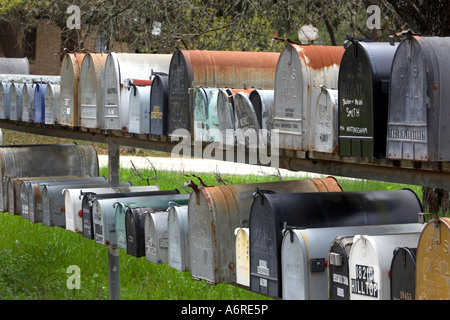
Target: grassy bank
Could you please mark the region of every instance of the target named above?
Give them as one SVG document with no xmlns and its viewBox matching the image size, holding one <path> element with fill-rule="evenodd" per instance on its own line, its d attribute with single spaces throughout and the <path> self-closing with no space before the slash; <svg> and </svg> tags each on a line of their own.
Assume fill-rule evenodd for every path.
<svg viewBox="0 0 450 320">
<path fill-rule="evenodd" d="M 15 300 L 19 299 L 68 300 L 76 299 L 85 300 L 108 300 L 108 269 L 107 248 L 77 234 L 61 228 L 44 226 L 40 224 L 34 224 L 18 216 L 13 216 L 8 213 L 0 213 L 0 299 Z M 145 257 L 138 258 L 127 255 L 125 250 L 120 249 L 120 269 L 121 299 L 151 300 L 160 299 L 188 300 L 193 299 L 217 300 L 266 299 L 262 296 L 233 286 L 222 284 L 211 286 L 202 281 L 191 280 L 189 272 L 181 272 L 171 268 L 167 264 L 157 265 L 145 260 Z M 161 189 L 179 188 L 183 192 L 190 192 L 183 184 L 191 179 L 198 184 L 198 180 L 173 172 L 159 172 L 148 170 L 140 170 L 142 176 L 147 177 L 152 184 L 158 184 Z M 339 180 L 345 191 L 378 190 L 392 190 L 407 187 L 403 185 L 360 180 Z M 243 176 L 222 175 L 221 177 L 203 174 L 201 178 L 208 185 L 219 184 L 218 180 L 231 184 L 239 184 L 279 180 L 277 177 Z M 72 265 L 79 266 L 81 271 L 81 289 L 68 290 L 66 283 L 69 276 L 66 269 Z M 148 184 L 130 170 L 121 169 L 121 182 L 129 181 L 136 185 Z M 412 187 L 417 193 L 421 198 L 421 187 Z M 107 176 L 107 169 L 101 168 L 101 175 Z"/>
</svg>

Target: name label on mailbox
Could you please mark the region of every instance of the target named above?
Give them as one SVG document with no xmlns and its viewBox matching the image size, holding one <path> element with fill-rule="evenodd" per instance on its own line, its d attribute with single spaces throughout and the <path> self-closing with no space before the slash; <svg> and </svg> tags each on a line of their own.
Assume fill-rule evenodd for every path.
<svg viewBox="0 0 450 320">
<path fill-rule="evenodd" d="M 378 297 L 378 291 L 379 287 L 377 282 L 375 282 L 375 272 L 374 267 L 370 266 L 360 265 L 356 265 L 356 278 L 351 278 L 351 287 L 352 293 L 364 295 L 372 297 Z"/>
</svg>

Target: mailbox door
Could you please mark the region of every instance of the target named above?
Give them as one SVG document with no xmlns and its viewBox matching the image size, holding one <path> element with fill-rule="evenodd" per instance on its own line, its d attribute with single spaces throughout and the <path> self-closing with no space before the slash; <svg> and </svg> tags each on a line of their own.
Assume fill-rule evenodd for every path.
<svg viewBox="0 0 450 320">
<path fill-rule="evenodd" d="M 416 248 L 399 247 L 394 250 L 390 271 L 391 299 L 394 300 L 415 300 L 415 291 L 416 269 Z"/>
</svg>

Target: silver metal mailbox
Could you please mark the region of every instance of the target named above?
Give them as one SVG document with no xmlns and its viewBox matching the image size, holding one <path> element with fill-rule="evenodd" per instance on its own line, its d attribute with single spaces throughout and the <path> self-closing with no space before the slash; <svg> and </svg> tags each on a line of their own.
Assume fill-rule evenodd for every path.
<svg viewBox="0 0 450 320">
<path fill-rule="evenodd" d="M 210 105 L 212 105 L 211 109 L 217 109 L 218 88 L 212 88 L 196 87 L 191 90 L 190 89 L 193 114 L 193 135 L 194 141 L 199 143 L 212 141 L 210 134 L 210 124 L 209 117 Z"/>
<path fill-rule="evenodd" d="M 191 278 L 196 279 L 203 279 L 210 283 L 236 283 L 235 243 L 234 230 L 240 227 L 249 227 L 250 211 L 253 201 L 252 195 L 256 188 L 275 190 L 277 192 L 303 192 L 334 191 L 341 190 L 339 185 L 333 177 L 324 179 L 315 179 L 252 184 L 206 187 L 202 187 L 192 193 L 189 202 L 189 213 L 188 217 L 189 229 L 189 245 Z"/>
<path fill-rule="evenodd" d="M 420 231 L 415 233 L 380 235 L 355 235 L 349 257 L 350 295 L 350 300 L 390 300 L 390 286 L 389 271 L 392 259 L 393 253 L 396 247 L 417 247 L 420 235 Z"/>
<path fill-rule="evenodd" d="M 60 115 L 58 123 L 63 126 L 76 127 L 80 125 L 80 114 L 79 116 L 80 105 L 79 84 L 81 64 L 85 55 L 84 53 L 69 53 L 65 55 L 61 64 L 60 103 Z"/>
<path fill-rule="evenodd" d="M 380 234 L 395 234 L 417 232 L 421 232 L 423 228 L 423 224 L 417 223 L 410 224 L 388 225 L 356 226 L 346 227 L 312 228 L 295 230 L 289 230 L 284 234 L 281 251 L 282 269 L 282 298 L 285 300 L 325 300 L 329 299 L 328 285 L 328 273 L 330 263 L 337 263 L 329 258 L 330 245 L 337 236 L 344 235 L 369 234 L 373 235 Z"/>
<path fill-rule="evenodd" d="M 34 110 L 34 88 L 32 83 L 24 83 L 24 86 L 22 92 L 22 121 L 27 123 L 32 122 L 32 110 Z"/>
<path fill-rule="evenodd" d="M 103 53 L 89 53 L 84 56 L 81 66 L 80 73 L 79 93 L 80 91 L 80 125 L 84 128 L 93 128 L 97 129 L 101 127 L 102 113 L 102 108 L 103 84 L 104 80 L 103 77 L 107 55 Z"/>
<path fill-rule="evenodd" d="M 11 82 L 9 81 L 1 81 L 0 84 L 0 119 L 9 119 L 10 105 L 10 92 Z"/>
<path fill-rule="evenodd" d="M 167 211 L 158 211 L 156 212 L 148 212 L 145 217 L 145 258 L 146 260 L 156 264 L 168 263 L 168 236 L 167 223 L 168 215 Z"/>
<path fill-rule="evenodd" d="M 448 53 L 450 49 L 450 37 L 431 37 L 409 36 L 401 42 L 395 54 L 391 72 L 391 83 L 389 99 L 389 108 L 387 138 L 387 157 L 391 159 L 399 159 L 421 161 L 450 161 L 450 150 L 448 141 L 445 137 L 449 137 L 448 116 L 448 102 L 450 98 L 450 58 Z"/>
<path fill-rule="evenodd" d="M 0 163 L 1 167 L 0 174 L 0 181 L 4 182 L 4 177 L 22 177 L 68 175 L 90 175 L 94 177 L 98 176 L 99 171 L 98 158 L 95 148 L 90 145 L 61 144 L 63 145 L 44 145 L 22 146 L 12 146 L 0 148 Z M 6 190 L 1 182 L 0 210 L 4 210 L 6 206 Z M 42 159 L 39 166 L 35 165 L 37 159 Z"/>
<path fill-rule="evenodd" d="M 11 86 L 10 87 L 10 110 L 9 119 L 13 121 L 21 121 L 22 117 L 22 98 L 23 94 L 22 92 L 24 87 L 22 83 L 18 83 L 12 82 Z"/>
<path fill-rule="evenodd" d="M 129 101 L 129 119 L 128 132 L 138 134 L 150 134 L 150 97 L 151 85 L 138 85 L 134 84 L 130 86 Z"/>
<path fill-rule="evenodd" d="M 128 131 L 129 119 L 129 101 L 128 80 L 149 80 L 152 73 L 151 71 L 168 73 L 171 55 L 159 54 L 137 54 L 119 53 L 111 52 L 108 56 L 105 64 L 102 113 L 103 122 L 102 129 Z"/>
<path fill-rule="evenodd" d="M 312 90 L 320 90 L 320 93 L 315 103 L 312 104 L 311 117 L 310 138 L 311 136 L 311 150 L 319 152 L 336 154 L 338 151 L 338 89 L 331 89 L 324 87 L 314 88 Z"/>
<path fill-rule="evenodd" d="M 312 104 L 316 102 L 318 93 L 310 89 L 316 86 L 325 86 L 331 88 L 337 88 L 340 63 L 345 49 L 341 47 L 315 46 L 302 46 L 294 44 L 287 44 L 281 54 L 277 65 L 275 77 L 275 87 L 274 108 L 272 112 L 273 118 L 273 124 L 272 129 L 279 129 L 280 148 L 302 151 L 309 151 L 310 131 L 309 126 L 311 119 Z"/>
<path fill-rule="evenodd" d="M 44 124 L 55 125 L 59 123 L 60 111 L 60 85 L 56 84 L 48 84 L 47 89 L 45 95 L 45 117 Z"/>
<path fill-rule="evenodd" d="M 29 74 L 30 70 L 29 66 L 29 62 L 27 58 L 12 58 L 0 57 L 0 74 Z"/>
<path fill-rule="evenodd" d="M 244 90 L 234 94 L 233 98 L 235 117 L 235 130 L 236 142 L 237 146 L 244 146 L 253 150 L 257 150 L 259 146 L 259 134 L 261 128 L 255 111 L 252 103 L 250 99 L 249 100 L 249 95 L 252 90 Z"/>
<path fill-rule="evenodd" d="M 218 93 L 217 104 L 218 119 L 220 119 L 219 124 L 219 129 L 221 133 L 223 140 L 224 146 L 231 147 L 235 146 L 235 140 L 234 133 L 236 125 L 235 124 L 235 120 L 234 103 L 232 98 L 233 90 L 225 88 L 221 88 Z"/>
<path fill-rule="evenodd" d="M 249 98 L 252 103 L 254 109 L 257 117 L 260 129 L 263 130 L 259 136 L 262 146 L 267 146 L 271 144 L 271 134 L 272 124 L 273 118 L 271 113 L 274 108 L 274 90 L 263 90 L 255 89 L 249 93 Z"/>
<path fill-rule="evenodd" d="M 168 263 L 170 267 L 182 271 L 190 271 L 189 263 L 190 261 L 189 254 L 189 241 L 188 236 L 189 232 L 188 225 L 188 206 L 186 205 L 180 206 L 174 203 L 170 203 L 168 210 L 168 234 L 169 239 L 168 250 Z"/>
</svg>

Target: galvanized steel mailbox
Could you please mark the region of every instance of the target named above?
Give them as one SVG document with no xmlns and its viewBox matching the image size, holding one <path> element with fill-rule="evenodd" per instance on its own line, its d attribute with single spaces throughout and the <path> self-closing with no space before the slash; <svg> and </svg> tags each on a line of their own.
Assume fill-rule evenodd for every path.
<svg viewBox="0 0 450 320">
<path fill-rule="evenodd" d="M 45 114 L 44 119 L 45 117 L 44 124 L 54 125 L 58 124 L 61 110 L 60 107 L 60 85 L 56 84 L 48 84 L 45 95 Z"/>
<path fill-rule="evenodd" d="M 152 83 L 150 95 L 150 107 L 151 111 L 150 118 L 151 118 L 150 125 L 150 133 L 154 135 L 167 135 L 168 127 L 168 103 L 169 81 L 169 74 L 159 73 L 154 75 L 152 79 Z"/>
<path fill-rule="evenodd" d="M 236 263 L 234 230 L 238 227 L 249 227 L 250 211 L 253 201 L 252 195 L 257 187 L 263 190 L 270 189 L 279 192 L 300 192 L 341 191 L 341 188 L 335 178 L 327 178 L 323 179 L 313 179 L 254 184 L 202 187 L 193 191 L 189 200 L 189 213 L 188 217 L 189 227 L 189 245 L 191 278 L 196 279 L 203 279 L 210 283 L 236 283 Z"/>
<path fill-rule="evenodd" d="M 415 193 L 410 190 L 402 190 L 398 191 L 343 192 L 274 194 L 270 191 L 257 193 L 251 209 L 250 223 L 250 290 L 274 297 L 281 297 L 282 292 L 281 261 L 282 232 L 285 224 L 289 227 L 310 228 L 343 227 L 382 225 L 410 223 L 418 222 L 418 214 L 422 209 L 420 201 Z M 333 239 L 329 239 L 327 247 Z"/>
<path fill-rule="evenodd" d="M 255 89 L 250 92 L 249 97 L 255 111 L 258 121 L 260 129 L 263 130 L 260 135 L 259 135 L 263 146 L 267 146 L 271 144 L 271 134 L 273 117 L 272 116 L 272 111 L 274 108 L 274 90 L 263 90 Z"/>
<path fill-rule="evenodd" d="M 0 119 L 9 119 L 10 107 L 10 92 L 11 82 L 1 81 L 0 84 Z"/>
<path fill-rule="evenodd" d="M 101 127 L 102 113 L 102 105 L 103 101 L 102 97 L 103 93 L 103 76 L 107 54 L 101 53 L 96 54 L 94 53 L 89 53 L 84 56 L 81 66 L 80 73 L 79 93 L 80 91 L 80 125 L 85 128 L 93 128 L 97 129 Z"/>
<path fill-rule="evenodd" d="M 316 102 L 312 107 L 311 115 L 312 115 L 311 127 L 310 129 L 312 133 L 311 136 L 311 150 L 319 152 L 334 154 L 338 154 L 338 90 L 320 87 L 321 92 L 318 97 Z"/>
<path fill-rule="evenodd" d="M 399 247 L 394 250 L 390 268 L 390 288 L 391 300 L 415 300 L 415 291 L 416 269 L 416 248 Z"/>
<path fill-rule="evenodd" d="M 189 245 L 188 212 L 188 205 L 183 205 L 181 206 L 175 203 L 170 203 L 168 210 L 168 235 L 169 239 L 168 248 L 168 263 L 170 267 L 182 271 L 189 271 L 190 269 L 189 262 L 190 264 Z"/>
<path fill-rule="evenodd" d="M 399 159 L 421 161 L 450 161 L 450 150 L 447 138 L 449 136 L 448 117 L 449 112 L 447 106 L 450 99 L 450 58 L 448 53 L 450 49 L 450 37 L 431 37 L 409 36 L 399 44 L 392 64 L 391 77 L 391 84 L 389 100 L 389 113 L 387 133 L 387 158 L 392 159 Z"/>
<path fill-rule="evenodd" d="M 235 146 L 235 141 L 234 132 L 236 127 L 235 120 L 235 110 L 232 94 L 237 91 L 225 88 L 221 88 L 218 93 L 217 104 L 218 119 L 220 119 L 219 124 L 219 129 L 221 133 L 224 145 L 228 147 L 232 147 Z"/>
<path fill-rule="evenodd" d="M 416 247 L 420 236 L 420 232 L 415 233 L 380 235 L 355 235 L 349 257 L 350 295 L 350 300 L 391 300 L 390 287 L 389 270 L 391 263 L 394 250 L 398 247 Z"/>
<path fill-rule="evenodd" d="M 0 57 L 0 74 L 22 74 L 20 75 L 28 74 L 30 73 L 29 62 L 27 58 L 12 58 Z"/>
<path fill-rule="evenodd" d="M 12 146 L 0 148 L 1 171 L 0 181 L 4 181 L 4 177 L 22 177 L 45 176 L 89 175 L 93 177 L 97 177 L 99 172 L 98 163 L 98 157 L 95 148 L 90 145 L 60 144 L 62 145 L 44 145 L 22 146 Z M 5 196 L 6 198 L 3 182 L 1 185 L 0 210 L 4 210 L 6 205 Z M 43 159 L 38 167 L 36 164 L 36 159 Z"/>
<path fill-rule="evenodd" d="M 192 100 L 193 120 L 193 135 L 194 141 L 199 143 L 206 142 L 210 142 L 215 140 L 211 137 L 212 131 L 210 130 L 218 130 L 218 128 L 211 128 L 211 120 L 210 116 L 210 112 L 213 113 L 215 109 L 215 119 L 217 119 L 217 100 L 219 89 L 217 88 L 212 88 L 196 87 L 192 89 L 192 95 L 191 100 Z M 211 117 L 213 117 L 212 113 Z"/>
<path fill-rule="evenodd" d="M 444 218 L 434 219 L 426 224 L 422 233 L 417 247 L 416 264 L 416 283 L 415 296 L 417 300 L 450 300 L 450 273 L 449 275 L 450 255 L 449 245 L 450 243 L 450 218 Z"/>
<path fill-rule="evenodd" d="M 85 54 L 83 53 L 69 53 L 65 55 L 61 64 L 60 104 L 59 124 L 64 126 L 75 127 L 79 126 L 80 122 L 80 95 L 79 88 L 80 70 Z"/>
<path fill-rule="evenodd" d="M 185 129 L 192 133 L 193 125 L 191 115 L 193 110 L 189 110 L 189 89 L 195 86 L 206 87 L 235 88 L 253 87 L 264 89 L 273 89 L 274 85 L 273 81 L 279 53 L 259 52 L 215 51 L 203 50 L 177 50 L 173 55 L 170 65 L 169 92 L 169 134 L 172 134 L 175 129 Z"/>
<path fill-rule="evenodd" d="M 334 255 L 330 258 L 329 252 L 330 248 L 330 243 L 340 235 L 354 235 L 363 233 L 372 235 L 381 234 L 393 234 L 419 232 L 423 229 L 423 224 L 418 223 L 381 225 L 315 228 L 297 229 L 288 229 L 283 236 L 281 251 L 281 261 L 282 293 L 281 297 L 285 300 L 325 300 L 329 299 L 329 272 L 332 273 L 331 266 L 341 266 L 348 263 L 343 257 Z M 335 273 L 334 280 L 340 285 L 348 285 L 349 277 L 341 278 Z M 344 292 L 339 291 L 340 297 L 345 296 Z"/>
<path fill-rule="evenodd" d="M 168 214 L 163 208 L 157 209 L 154 212 L 148 211 L 154 209 L 149 207 L 146 212 L 144 223 L 145 256 L 146 260 L 156 264 L 162 264 L 168 262 L 168 235 L 167 224 Z"/>
<path fill-rule="evenodd" d="M 352 41 L 348 44 L 342 59 L 339 75 L 339 155 L 344 156 L 379 158 L 386 158 L 386 141 L 390 76 L 392 63 L 397 46 L 393 46 L 389 43 Z"/>
<path fill-rule="evenodd" d="M 32 122 L 32 110 L 34 110 L 34 88 L 33 84 L 29 83 L 24 83 L 22 93 L 22 121 L 27 123 Z"/>
<path fill-rule="evenodd" d="M 11 83 L 9 97 L 10 95 L 10 110 L 9 119 L 13 121 L 21 121 L 22 117 L 22 99 L 23 93 L 22 93 L 24 86 L 22 83 L 17 83 L 13 82 Z"/>
<path fill-rule="evenodd" d="M 33 109 L 31 110 L 32 118 L 32 122 L 37 123 L 44 123 L 45 121 L 45 95 L 47 87 L 47 83 L 38 83 L 36 84 L 35 85 L 34 96 Z"/>
<path fill-rule="evenodd" d="M 128 131 L 129 119 L 129 95 L 128 84 L 129 80 L 149 80 L 153 72 L 151 71 L 168 73 L 171 55 L 161 54 L 139 54 L 117 53 L 113 52 L 108 55 L 105 66 L 104 75 L 103 101 L 102 110 L 103 118 L 102 129 Z"/>
<path fill-rule="evenodd" d="M 287 44 L 281 54 L 277 65 L 275 79 L 275 87 L 274 108 L 272 112 L 273 120 L 273 124 L 272 129 L 279 129 L 280 148 L 305 152 L 309 150 L 311 116 L 312 104 L 316 103 L 318 91 L 311 89 L 315 86 L 325 86 L 329 88 L 337 88 L 339 68 L 344 50 L 342 47 L 315 46 L 302 46 L 294 44 Z"/>
<path fill-rule="evenodd" d="M 249 95 L 252 90 L 246 90 L 234 94 L 233 99 L 235 116 L 235 120 L 236 140 L 237 146 L 244 146 L 248 148 L 253 150 L 257 150 L 259 146 L 259 134 L 261 128 L 255 111 L 252 103 L 250 99 L 249 100 Z"/>
<path fill-rule="evenodd" d="M 129 103 L 129 119 L 128 132 L 138 134 L 150 134 L 150 102 L 151 82 L 149 79 L 148 84 L 144 85 L 138 85 L 134 83 L 130 86 Z"/>
</svg>

